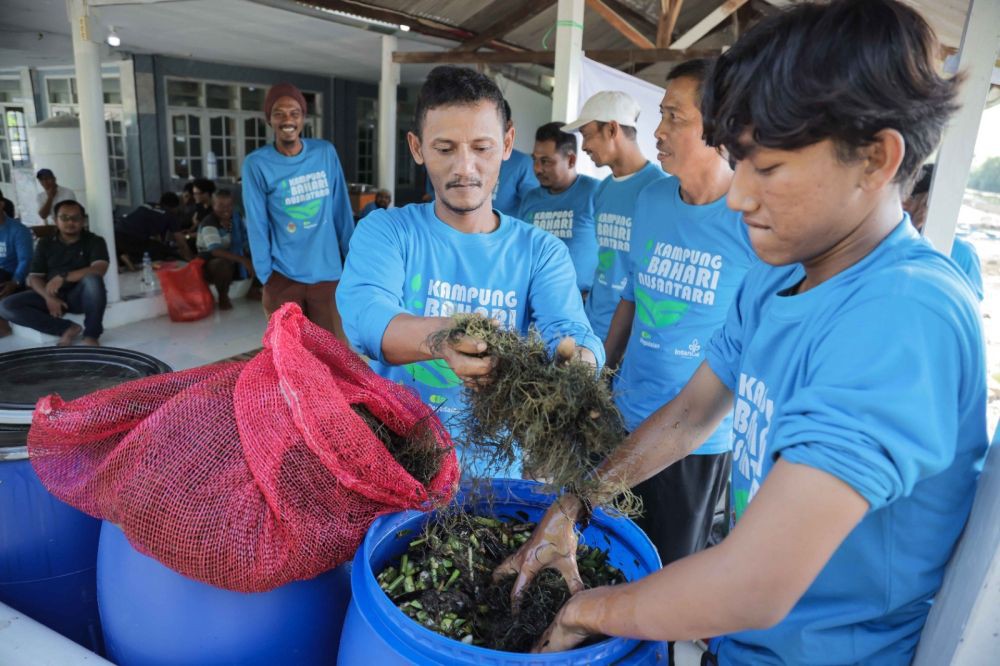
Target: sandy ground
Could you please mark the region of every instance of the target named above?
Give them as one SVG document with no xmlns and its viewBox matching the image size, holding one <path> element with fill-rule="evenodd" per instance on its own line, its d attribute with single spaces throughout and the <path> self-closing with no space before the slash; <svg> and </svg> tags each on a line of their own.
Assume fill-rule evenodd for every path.
<svg viewBox="0 0 1000 666">
<path fill-rule="evenodd" d="M 974 245 L 981 260 L 985 294 L 982 306 L 984 332 L 987 346 L 987 361 L 990 385 L 988 399 L 988 423 L 990 436 L 995 432 L 1000 418 L 1000 197 L 990 201 L 969 193 L 960 212 L 957 233 Z"/>
</svg>

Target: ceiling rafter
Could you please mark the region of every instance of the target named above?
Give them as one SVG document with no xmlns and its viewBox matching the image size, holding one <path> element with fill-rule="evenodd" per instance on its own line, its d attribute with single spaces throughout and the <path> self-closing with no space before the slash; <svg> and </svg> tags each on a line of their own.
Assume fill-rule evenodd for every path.
<svg viewBox="0 0 1000 666">
<path fill-rule="evenodd" d="M 681 36 L 670 44 L 670 48 L 679 49 L 685 49 L 690 47 L 701 39 L 733 13 L 749 1 L 747 0 L 726 0 L 724 2 Z"/>
<path fill-rule="evenodd" d="M 632 10 L 626 11 L 624 5 L 613 0 L 586 0 L 586 5 L 598 14 L 629 41 L 640 48 L 646 49 L 655 48 L 655 44 L 636 26 L 640 20 L 644 23 L 649 23 L 645 18 L 639 19 L 628 14 Z"/>
<path fill-rule="evenodd" d="M 377 6 L 355 0 L 296 0 L 298 4 L 345 13 L 376 21 L 398 25 L 407 25 L 413 31 L 426 35 L 461 42 L 476 38 L 477 34 L 459 27 L 451 26 L 441 22 L 392 9 Z M 507 51 L 523 51 L 522 47 L 493 38 L 487 45 L 491 48 Z"/>
<path fill-rule="evenodd" d="M 453 50 L 462 52 L 473 51 L 486 45 L 493 40 L 501 38 L 548 9 L 555 4 L 556 0 L 523 0 L 520 6 L 505 16 L 490 28 L 481 32 L 475 37 L 464 42 Z"/>
<path fill-rule="evenodd" d="M 554 51 L 488 52 L 460 52 L 456 51 L 434 52 L 406 52 L 398 51 L 393 53 L 393 62 L 401 64 L 432 64 L 441 63 L 464 64 L 526 64 L 553 65 L 555 58 Z M 584 50 L 584 56 L 611 66 L 627 64 L 666 62 L 677 62 L 692 58 L 714 57 L 720 54 L 720 49 L 682 49 L 644 49 Z"/>
<path fill-rule="evenodd" d="M 661 0 L 661 14 L 658 21 L 657 29 L 656 46 L 659 48 L 665 48 L 669 47 L 677 20 L 683 4 L 683 0 Z"/>
</svg>

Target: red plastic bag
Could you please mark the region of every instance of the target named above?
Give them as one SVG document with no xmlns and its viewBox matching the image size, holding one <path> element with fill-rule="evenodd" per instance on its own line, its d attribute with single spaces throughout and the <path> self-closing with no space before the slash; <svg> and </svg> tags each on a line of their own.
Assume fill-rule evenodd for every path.
<svg viewBox="0 0 1000 666">
<path fill-rule="evenodd" d="M 439 447 L 452 449 L 449 435 L 432 410 L 406 389 L 373 373 L 364 362 L 328 332 L 308 321 L 295 304 L 287 304 L 272 316 L 264 340 L 265 349 L 250 361 L 225 363 L 136 380 L 65 403 L 55 394 L 39 400 L 27 440 L 31 461 L 42 482 L 56 497 L 94 516 L 119 524 L 134 547 L 184 575 L 219 587 L 244 592 L 266 591 L 292 581 L 312 578 L 350 559 L 374 519 L 383 514 L 409 509 L 428 509 L 449 499 L 457 486 L 459 471 L 454 449 L 449 451 L 435 477 L 425 487 L 404 470 L 350 406 L 362 404 L 392 431 L 405 435 L 417 427 L 429 427 Z"/>
<path fill-rule="evenodd" d="M 184 265 L 177 268 L 175 264 L 168 264 L 156 270 L 167 305 L 169 318 L 178 322 L 199 320 L 210 315 L 214 309 L 214 300 L 204 276 L 204 259 L 196 258 Z"/>
</svg>

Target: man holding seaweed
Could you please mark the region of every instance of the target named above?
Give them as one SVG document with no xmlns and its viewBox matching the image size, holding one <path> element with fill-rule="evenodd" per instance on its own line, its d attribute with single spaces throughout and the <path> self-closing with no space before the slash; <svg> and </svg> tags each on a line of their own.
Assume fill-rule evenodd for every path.
<svg viewBox="0 0 1000 666">
<path fill-rule="evenodd" d="M 723 327 L 712 337 L 704 362 L 678 396 L 647 419 L 606 462 L 600 476 L 636 484 L 692 452 L 733 408 L 734 456 L 732 472 L 733 530 L 721 544 L 678 561 L 634 584 L 576 592 L 538 644 L 541 650 L 565 650 L 594 633 L 658 640 L 685 640 L 714 635 L 710 649 L 717 664 L 910 663 L 946 565 L 969 513 L 987 444 L 983 337 L 975 294 L 958 267 L 920 238 L 901 208 L 902 190 L 936 144 L 954 105 L 958 80 L 939 77 L 934 34 L 920 15 L 897 0 L 839 0 L 826 4 L 801 4 L 761 21 L 720 57 L 705 89 L 702 107 L 708 141 L 728 148 L 736 167 L 727 203 L 742 213 L 760 263 L 749 271 Z M 565 496 L 549 510 L 531 540 L 497 572 L 518 574 L 514 595 L 543 567 L 557 567 L 577 591 L 574 521 L 582 509 L 576 498 Z"/>
<path fill-rule="evenodd" d="M 340 288 L 339 306 L 347 336 L 356 348 L 373 359 L 372 368 L 382 375 L 416 389 L 424 401 L 435 408 L 460 445 L 463 433 L 456 417 L 462 409 L 461 387 L 489 373 L 493 363 L 485 342 L 467 335 L 454 339 L 439 334 L 452 328 L 454 313 L 480 313 L 505 328 L 526 334 L 533 325 L 551 350 L 565 336 L 574 338 L 579 356 L 596 365 L 603 365 L 604 348 L 587 321 L 568 250 L 561 241 L 537 228 L 491 208 L 491 200 L 502 162 L 512 149 L 514 129 L 507 127 L 502 94 L 490 79 L 470 69 L 442 65 L 430 73 L 417 100 L 415 129 L 407 137 L 415 162 L 426 167 L 437 196 L 433 202 L 373 212 L 353 236 Z"/>
</svg>

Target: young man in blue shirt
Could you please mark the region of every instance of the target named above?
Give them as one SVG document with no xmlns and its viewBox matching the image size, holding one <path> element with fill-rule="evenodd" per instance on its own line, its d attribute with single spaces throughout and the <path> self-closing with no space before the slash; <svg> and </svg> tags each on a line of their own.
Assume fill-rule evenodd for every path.
<svg viewBox="0 0 1000 666">
<path fill-rule="evenodd" d="M 354 223 L 342 169 L 335 148 L 327 141 L 301 138 L 307 106 L 301 91 L 290 83 L 281 83 L 272 87 L 266 95 L 264 113 L 276 135 L 274 143 L 257 149 L 245 159 L 242 167 L 243 197 L 248 235 L 255 272 L 263 285 L 263 307 L 268 317 L 287 301 L 297 303 L 310 320 L 346 341 L 335 304 L 335 294 L 342 270 L 341 255 L 346 255 Z"/>
<path fill-rule="evenodd" d="M 597 243 L 593 207 L 593 196 L 600 181 L 576 172 L 577 142 L 574 134 L 562 131 L 562 123 L 552 122 L 537 128 L 532 156 L 535 174 L 541 186 L 525 194 L 517 217 L 547 231 L 563 241 L 569 250 L 576 273 L 578 287 L 584 299 L 590 291 L 597 262 Z"/>
<path fill-rule="evenodd" d="M 418 96 L 414 131 L 407 136 L 414 161 L 426 167 L 437 195 L 433 202 L 373 212 L 354 234 L 340 289 L 340 310 L 350 342 L 373 360 L 372 368 L 383 376 L 414 388 L 425 402 L 436 409 L 458 445 L 462 446 L 462 431 L 457 416 L 462 409 L 461 385 L 489 372 L 492 364 L 485 342 L 467 336 L 459 341 L 435 341 L 435 334 L 452 327 L 454 313 L 476 312 L 496 321 L 499 325 L 525 335 L 533 325 L 551 349 L 566 335 L 575 339 L 580 357 L 596 365 L 603 364 L 603 347 L 587 323 L 568 250 L 556 237 L 491 208 L 492 194 L 502 163 L 512 148 L 513 130 L 505 127 L 501 92 L 490 79 L 468 68 L 441 66 L 431 71 Z M 462 467 L 475 466 L 475 452 L 467 452 Z"/>
<path fill-rule="evenodd" d="M 18 220 L 13 219 L 0 210 L 0 301 L 25 287 L 29 269 L 33 254 L 33 242 L 31 232 Z M 0 318 L 0 338 L 11 334 L 10 326 L 5 319 Z"/>
<path fill-rule="evenodd" d="M 640 111 L 637 103 L 626 93 L 618 91 L 603 91 L 592 96 L 583 106 L 579 119 L 562 127 L 566 132 L 579 130 L 583 139 L 582 148 L 598 166 L 609 166 L 612 172 L 597 188 L 594 198 L 594 209 L 598 247 L 598 263 L 586 305 L 586 312 L 594 331 L 602 340 L 606 339 L 612 317 L 628 281 L 625 263 L 631 244 L 631 230 L 635 204 L 639 192 L 650 183 L 665 176 L 661 169 L 643 157 L 636 140 L 636 125 Z"/>
<path fill-rule="evenodd" d="M 626 262 L 628 282 L 613 318 L 605 345 L 609 365 L 622 364 L 614 385 L 615 399 L 628 431 L 634 431 L 653 412 L 677 395 L 701 364 L 713 332 L 722 325 L 741 281 L 756 259 L 740 214 L 726 207 L 726 196 L 734 173 L 718 149 L 704 144 L 700 90 L 712 64 L 707 60 L 693 60 L 678 64 L 671 70 L 660 109 L 661 120 L 655 132 L 660 165 L 673 177 L 657 180 L 642 190 L 635 205 L 630 252 Z M 731 463 L 732 421 L 728 416 L 696 451 L 634 488 L 643 503 L 643 513 L 636 521 L 656 545 L 664 565 L 698 551 L 708 544 L 716 506 L 724 495 Z"/>
<path fill-rule="evenodd" d="M 579 592 L 570 599 L 539 643 L 542 650 L 563 650 L 595 633 L 655 640 L 684 640 L 714 635 L 710 650 L 718 664 L 908 664 L 971 506 L 986 447 L 986 378 L 983 338 L 975 295 L 959 268 L 917 234 L 901 206 L 906 184 L 936 144 L 955 105 L 958 80 L 940 78 L 933 32 L 917 12 L 896 0 L 839 0 L 804 4 L 762 20 L 720 57 L 705 89 L 702 109 L 709 144 L 726 146 L 736 165 L 727 203 L 743 214 L 755 252 L 762 261 L 749 270 L 723 327 L 709 342 L 706 360 L 678 396 L 644 422 L 598 472 L 638 483 L 693 451 L 732 409 L 735 442 L 732 477 L 733 529 L 721 544 L 684 558 L 637 582 Z M 532 538 L 501 570 L 521 572 L 516 591 L 543 566 L 555 566 L 580 590 L 571 544 L 580 501 L 566 495 L 545 516 Z"/>
</svg>

